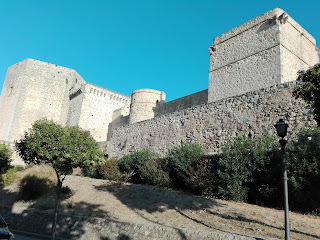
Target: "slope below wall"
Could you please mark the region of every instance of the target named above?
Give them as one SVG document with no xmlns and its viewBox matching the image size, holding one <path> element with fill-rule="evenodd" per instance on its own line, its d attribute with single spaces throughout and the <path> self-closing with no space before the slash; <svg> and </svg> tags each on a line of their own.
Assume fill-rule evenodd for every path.
<svg viewBox="0 0 320 240">
<path fill-rule="evenodd" d="M 257 136 L 275 134 L 274 124 L 281 118 L 288 122 L 289 126 L 288 134 L 290 138 L 294 137 L 300 128 L 316 125 L 311 112 L 304 101 L 292 97 L 292 89 L 297 83 L 291 82 L 251 92 L 242 95 L 224 99 L 208 104 L 204 104 L 168 114 L 157 117 L 153 119 L 114 129 L 112 136 L 106 144 L 101 143 L 106 149 L 110 157 L 120 157 L 134 151 L 149 150 L 164 156 L 169 150 L 183 142 L 191 142 L 200 144 L 206 153 L 210 154 L 218 152 L 223 145 L 238 136 Z"/>
</svg>

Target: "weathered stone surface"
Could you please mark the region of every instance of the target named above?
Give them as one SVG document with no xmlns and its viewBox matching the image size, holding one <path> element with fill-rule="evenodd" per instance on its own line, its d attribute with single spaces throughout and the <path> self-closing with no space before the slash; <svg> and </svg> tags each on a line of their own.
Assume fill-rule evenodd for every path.
<svg viewBox="0 0 320 240">
<path fill-rule="evenodd" d="M 24 131 L 28 130 L 33 122 L 44 117 L 51 119 L 63 125 L 66 125 L 69 107 L 69 89 L 79 89 L 85 82 L 74 70 L 51 64 L 30 59 L 27 59 L 9 68 L 0 99 L 0 107 L 1 111 L 0 118 L 0 140 L 12 142 L 18 139 L 23 135 Z"/>
<path fill-rule="evenodd" d="M 208 102 L 208 91 L 207 89 L 202 91 L 189 95 L 183 97 L 166 103 L 158 104 L 155 109 L 154 107 L 154 112 L 155 116 L 163 115 L 165 114 L 174 112 L 189 108 L 195 106 L 203 104 Z"/>
<path fill-rule="evenodd" d="M 305 70 L 310 67 L 319 62 L 315 39 L 308 33 L 296 22 L 281 9 L 276 8 L 231 30 L 224 34 L 215 38 L 213 42 L 213 47 L 210 48 L 209 91 L 208 102 L 213 102 L 220 99 L 237 95 L 278 84 L 296 80 L 298 70 Z M 286 14 L 285 21 L 282 17 Z"/>
<path fill-rule="evenodd" d="M 77 125 L 83 129 L 89 130 L 92 135 L 96 141 L 106 141 L 108 132 L 111 127 L 113 121 L 114 111 L 121 109 L 121 114 L 125 115 L 129 115 L 130 97 L 98 86 L 90 83 L 87 83 L 83 88 L 83 101 L 81 105 L 81 110 L 78 117 L 78 121 Z"/>
<path fill-rule="evenodd" d="M 139 89 L 134 91 L 133 92 L 131 98 L 130 114 L 129 123 L 131 124 L 149 119 L 153 118 L 155 116 L 154 112 L 154 108 L 165 101 L 166 96 L 164 92 L 151 89 Z"/>
</svg>

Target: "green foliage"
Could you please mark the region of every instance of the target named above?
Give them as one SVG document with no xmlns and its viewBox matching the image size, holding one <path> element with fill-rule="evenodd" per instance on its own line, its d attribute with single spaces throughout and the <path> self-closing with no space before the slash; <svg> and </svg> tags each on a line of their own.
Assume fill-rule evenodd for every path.
<svg viewBox="0 0 320 240">
<path fill-rule="evenodd" d="M 58 175 L 66 175 L 72 173 L 72 168 L 80 167 L 84 169 L 92 172 L 96 171 L 103 157 L 102 153 L 99 149 L 97 143 L 92 138 L 88 132 L 75 127 L 65 128 L 60 125 L 53 122 L 54 121 L 40 120 L 34 123 L 29 131 L 25 133 L 24 137 L 20 141 L 16 142 L 17 149 L 20 155 L 26 164 L 47 164 L 52 166 Z"/>
<path fill-rule="evenodd" d="M 217 180 L 214 171 L 216 168 L 218 155 L 203 157 L 197 161 L 192 162 L 190 166 L 187 168 L 182 176 L 184 183 L 188 190 L 196 194 L 207 196 L 214 196 L 215 190 L 217 186 L 216 184 Z"/>
<path fill-rule="evenodd" d="M 305 129 L 299 132 L 297 140 L 289 145 L 287 148 L 288 156 L 287 154 L 288 168 L 289 172 L 288 173 L 289 181 L 288 179 L 289 191 L 289 205 L 291 209 L 304 212 L 320 212 L 320 193 L 319 189 L 320 177 L 320 128 L 313 128 L 309 129 Z"/>
<path fill-rule="evenodd" d="M 268 166 L 271 166 L 270 159 L 268 156 L 268 151 L 272 149 L 275 145 L 275 138 L 269 137 L 258 139 L 254 139 L 247 137 L 239 137 L 229 144 L 228 144 L 223 147 L 223 151 L 218 162 L 217 169 L 217 175 L 219 179 L 218 196 L 224 199 L 228 199 L 236 201 L 245 201 L 248 199 L 250 187 L 258 187 L 261 183 L 262 178 L 258 181 L 254 179 L 254 175 L 267 177 L 268 171 L 269 171 Z"/>
<path fill-rule="evenodd" d="M 316 121 L 317 121 L 318 126 L 320 126 L 320 64 L 317 64 L 310 68 L 306 71 L 299 71 L 298 74 L 299 74 L 297 79 L 301 84 L 294 89 L 293 94 L 296 98 L 301 98 L 303 99 L 310 104 L 313 109 L 314 116 Z"/>
<path fill-rule="evenodd" d="M 176 187 L 181 188 L 185 188 L 187 187 L 183 178 L 186 178 L 186 173 L 191 165 L 195 162 L 199 161 L 203 155 L 200 145 L 191 143 L 181 143 L 181 147 L 176 147 L 169 152 L 167 159 L 167 164 L 166 168 L 169 173 L 171 178 L 173 182 L 171 183 Z"/>
<path fill-rule="evenodd" d="M 144 165 L 141 169 L 140 167 L 141 177 L 142 181 L 150 185 L 158 186 L 163 187 L 168 187 L 170 184 L 170 179 L 169 174 L 162 169 L 162 162 L 164 162 L 160 159 L 152 159 L 148 161 Z"/>
<path fill-rule="evenodd" d="M 50 182 L 48 178 L 43 178 L 36 175 L 26 175 L 21 181 L 19 187 L 21 198 L 21 199 L 29 201 L 30 200 L 34 200 L 40 197 L 46 193 L 50 187 Z"/>
<path fill-rule="evenodd" d="M 12 161 L 11 156 L 12 156 L 12 152 L 10 148 L 7 146 L 3 144 L 0 144 L 0 174 L 2 174 L 4 173 L 11 168 L 10 163 Z"/>
<path fill-rule="evenodd" d="M 14 168 L 10 168 L 10 169 L 6 171 L 6 172 L 1 175 L 0 174 L 0 179 L 2 183 L 3 183 L 5 187 L 6 186 L 10 185 L 16 178 L 16 169 Z"/>
<path fill-rule="evenodd" d="M 135 152 L 125 156 L 118 160 L 118 165 L 121 172 L 123 172 L 127 174 L 133 173 L 131 179 L 132 182 L 137 183 L 141 183 L 144 181 L 141 177 L 141 169 L 147 162 L 158 158 L 159 157 L 155 154 L 151 152 L 147 151 L 143 151 L 139 152 Z"/>
<path fill-rule="evenodd" d="M 76 127 L 65 128 L 51 121 L 43 120 L 38 120 L 33 124 L 31 129 L 25 133 L 21 140 L 15 144 L 19 154 L 26 164 L 44 164 L 52 166 L 55 171 L 57 178 L 57 197 L 54 220 L 52 226 L 52 234 L 51 238 L 54 239 L 56 226 L 58 208 L 60 200 L 62 184 L 67 174 L 71 174 L 74 168 L 81 167 L 89 176 L 94 176 L 98 174 L 98 169 L 103 159 L 103 154 L 99 149 L 97 144 L 90 135 L 89 131 L 84 131 Z"/>
<path fill-rule="evenodd" d="M 104 156 L 102 152 L 101 152 L 97 143 L 91 136 L 89 131 L 85 131 L 79 128 L 79 127 L 68 127 L 67 131 L 69 134 L 69 151 L 70 149 L 69 156 L 73 159 L 72 164 L 73 168 L 77 167 L 81 167 L 88 176 L 93 177 L 97 177 L 99 169 L 104 160 Z"/>
<path fill-rule="evenodd" d="M 277 141 L 273 141 L 275 142 L 270 143 L 270 149 L 264 152 L 266 156 L 265 160 L 263 164 L 259 164 L 257 168 L 252 172 L 252 181 L 247 184 L 249 190 L 248 193 L 248 197 L 247 201 L 250 203 L 266 206 L 273 207 L 281 207 L 283 203 L 283 195 L 278 193 L 282 193 L 282 189 L 283 185 L 282 180 L 282 156 Z"/>
<path fill-rule="evenodd" d="M 122 175 L 117 164 L 118 160 L 114 158 L 107 160 L 100 166 L 99 171 L 100 175 L 104 178 L 110 180 L 117 181 L 121 181 L 122 179 Z"/>
</svg>

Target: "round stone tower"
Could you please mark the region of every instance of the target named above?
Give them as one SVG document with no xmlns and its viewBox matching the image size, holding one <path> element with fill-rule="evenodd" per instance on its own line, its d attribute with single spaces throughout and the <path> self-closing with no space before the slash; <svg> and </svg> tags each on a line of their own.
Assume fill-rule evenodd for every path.
<svg viewBox="0 0 320 240">
<path fill-rule="evenodd" d="M 163 103 L 165 100 L 166 96 L 164 92 L 151 89 L 138 89 L 134 91 L 133 91 L 131 96 L 130 117 L 129 123 L 131 124 L 149 119 L 153 118 L 154 116 L 154 108 L 159 104 Z"/>
</svg>

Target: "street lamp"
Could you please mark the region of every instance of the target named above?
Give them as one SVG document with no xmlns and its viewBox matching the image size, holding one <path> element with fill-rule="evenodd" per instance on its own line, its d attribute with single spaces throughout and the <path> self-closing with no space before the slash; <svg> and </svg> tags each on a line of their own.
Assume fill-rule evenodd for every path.
<svg viewBox="0 0 320 240">
<path fill-rule="evenodd" d="M 285 238 L 286 240 L 290 240 L 290 236 L 289 219 L 289 210 L 288 199 L 287 172 L 285 158 L 285 147 L 287 142 L 288 141 L 283 138 L 287 135 L 287 131 L 288 125 L 282 120 L 284 119 L 280 119 L 275 126 L 278 136 L 282 138 L 279 140 L 280 146 L 281 144 L 282 156 L 282 160 L 283 180 L 284 197 L 285 223 Z"/>
</svg>

